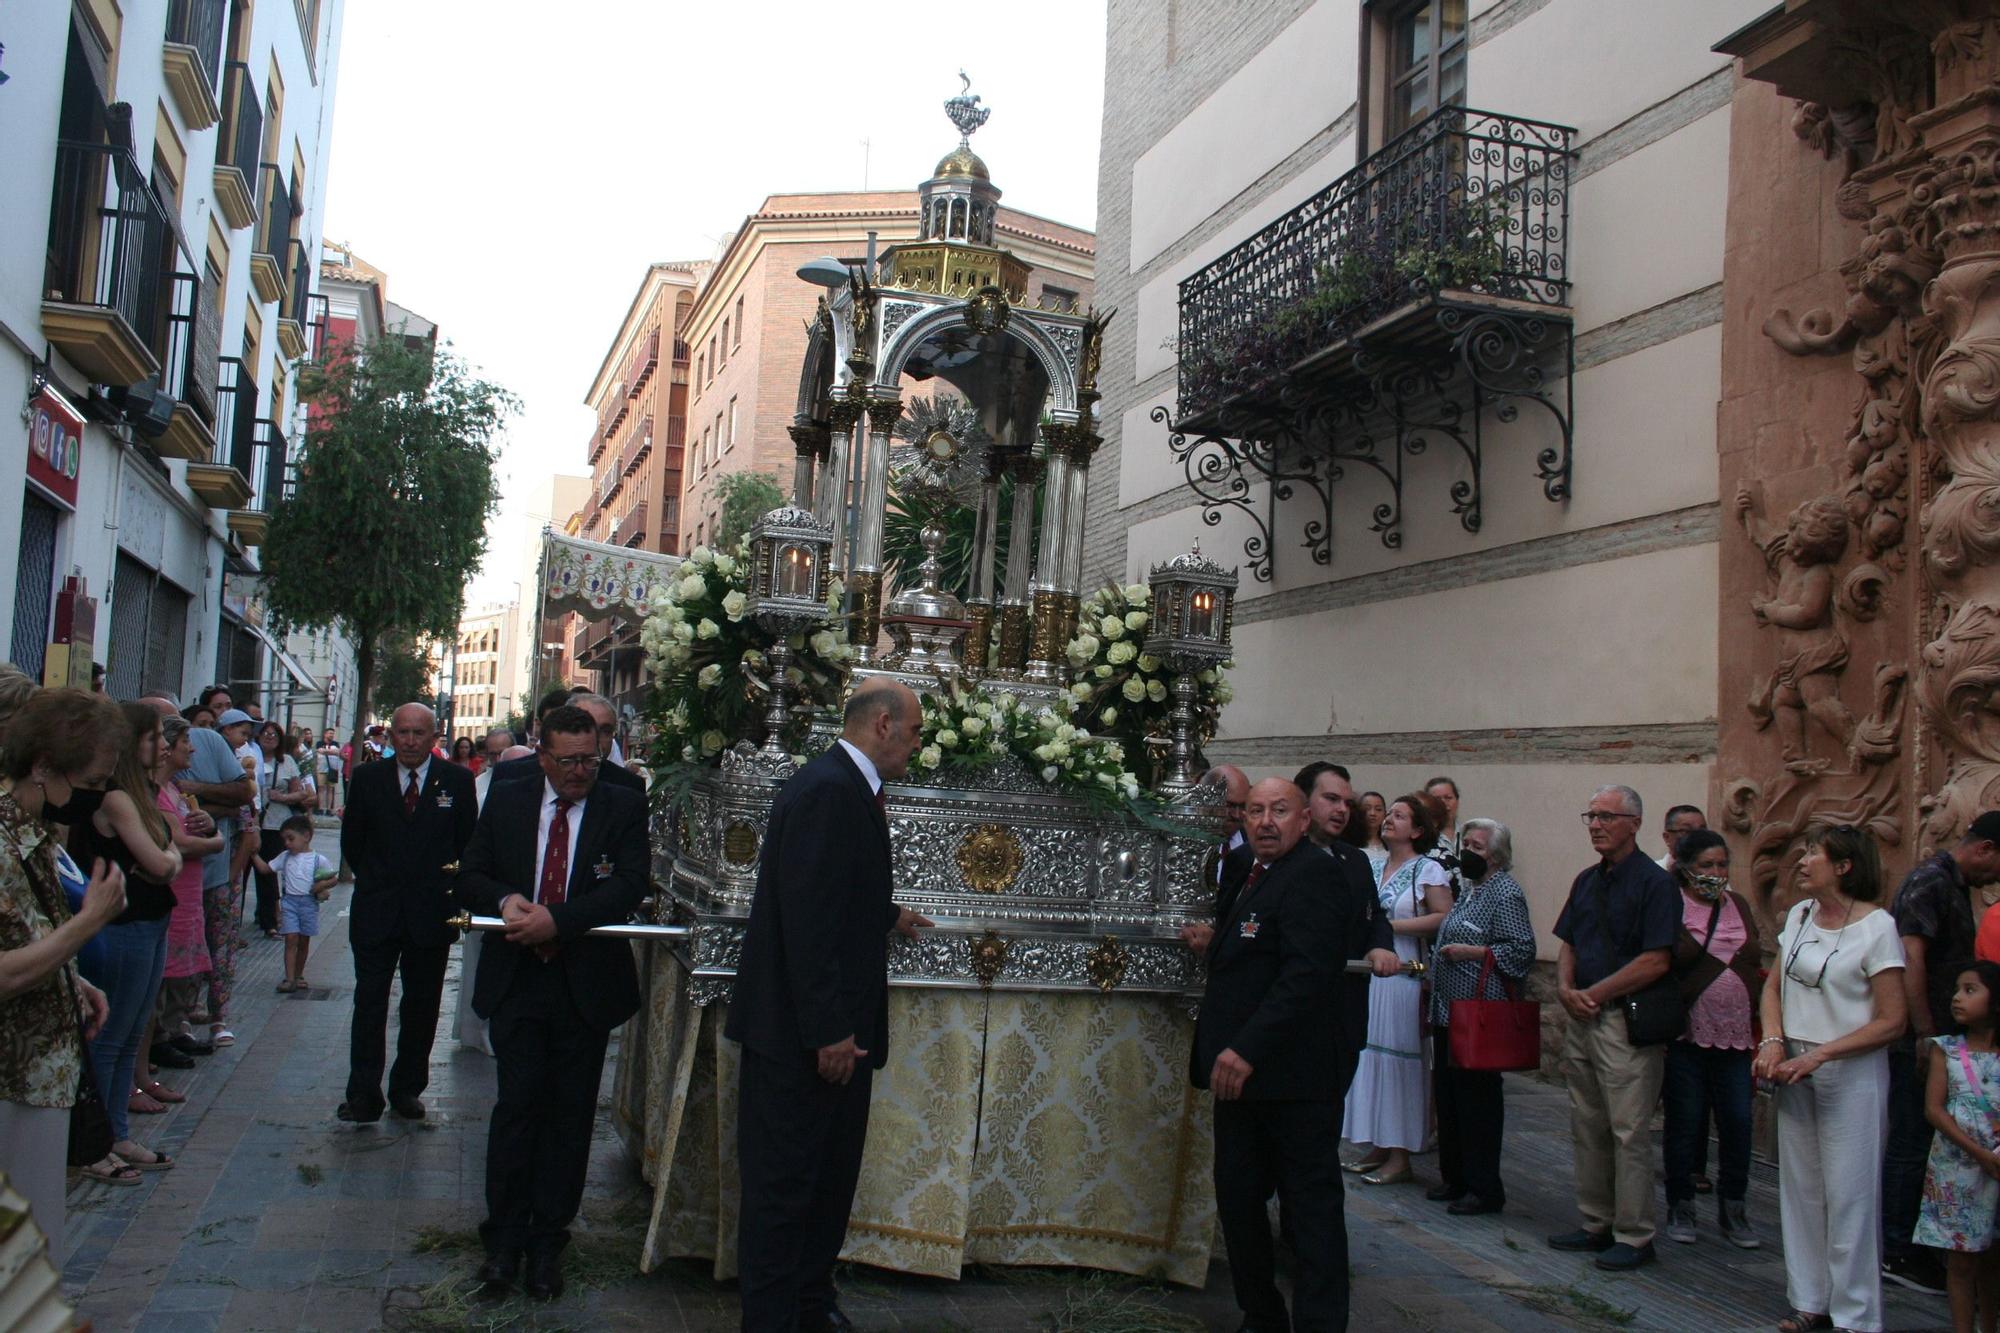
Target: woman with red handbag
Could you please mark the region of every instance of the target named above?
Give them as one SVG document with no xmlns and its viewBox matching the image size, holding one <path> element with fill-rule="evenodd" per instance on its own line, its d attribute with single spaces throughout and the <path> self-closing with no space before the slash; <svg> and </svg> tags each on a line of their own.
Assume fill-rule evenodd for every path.
<svg viewBox="0 0 2000 1333">
<path fill-rule="evenodd" d="M 1523 891 L 1511 874 L 1511 833 L 1504 824 L 1476 818 L 1463 825 L 1457 854 L 1460 891 L 1439 929 L 1430 972 L 1434 1059 L 1432 1075 L 1441 1183 L 1426 1194 L 1430 1200 L 1449 1203 L 1452 1215 L 1500 1212 L 1506 1199 L 1499 1166 L 1505 1114 L 1500 1068 L 1529 1067 L 1538 1061 L 1539 1018 L 1521 1035 L 1534 1051 L 1476 1050 L 1467 1003 L 1514 1001 L 1536 955 L 1535 934 Z M 1467 1031 L 1454 1034 L 1450 1028 L 1455 1007 Z"/>
<path fill-rule="evenodd" d="M 1665 1190 L 1668 1208 L 1667 1238 L 1681 1244 L 1697 1242 L 1694 1173 L 1712 1111 L 1719 1139 L 1718 1222 L 1723 1238 L 1742 1249 L 1758 1249 L 1761 1243 L 1749 1227 L 1744 1209 L 1752 1138 L 1752 1062 L 1755 1052 L 1754 1009 L 1761 984 L 1757 971 L 1762 949 L 1754 912 L 1728 885 L 1729 850 L 1721 834 L 1703 828 L 1686 834 L 1675 846 L 1672 873 L 1682 894 L 1683 918 L 1671 961 L 1688 1014 L 1687 1033 L 1667 1047 L 1663 1085 Z"/>
</svg>

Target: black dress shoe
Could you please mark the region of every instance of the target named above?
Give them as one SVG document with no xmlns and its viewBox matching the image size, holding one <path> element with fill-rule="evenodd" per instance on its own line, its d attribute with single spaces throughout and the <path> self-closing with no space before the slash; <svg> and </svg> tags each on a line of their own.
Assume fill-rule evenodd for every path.
<svg viewBox="0 0 2000 1333">
<path fill-rule="evenodd" d="M 1447 1209 L 1448 1214 L 1456 1216 L 1478 1215 L 1502 1212 L 1504 1208 L 1504 1201 L 1490 1200 L 1474 1196 L 1468 1196 L 1453 1201 Z"/>
<path fill-rule="evenodd" d="M 513 1283 L 521 1262 L 521 1254 L 516 1253 L 490 1254 L 477 1272 L 477 1280 L 493 1294 L 500 1294 Z"/>
<path fill-rule="evenodd" d="M 1600 1252 L 1610 1249 L 1615 1242 L 1610 1232 L 1594 1232 L 1580 1228 L 1574 1231 L 1548 1237 L 1547 1243 L 1552 1249 L 1570 1252 Z"/>
<path fill-rule="evenodd" d="M 1430 1201 L 1437 1202 L 1455 1202 L 1466 1197 L 1468 1191 L 1462 1187 L 1458 1187 L 1447 1184 L 1441 1184 L 1426 1191 L 1425 1198 Z"/>
<path fill-rule="evenodd" d="M 552 1300 L 560 1296 L 565 1286 L 561 1272 L 560 1252 L 553 1254 L 531 1255 L 528 1259 L 523 1287 L 528 1296 L 541 1300 Z"/>
<path fill-rule="evenodd" d="M 352 1123 L 374 1123 L 381 1118 L 383 1111 L 382 1104 L 357 1104 L 351 1101 L 344 1101 L 338 1107 L 336 1113 L 338 1119 Z"/>
<path fill-rule="evenodd" d="M 835 1305 L 816 1315 L 801 1315 L 799 1323 L 800 1333 L 850 1333 L 856 1327 L 849 1318 Z"/>
<path fill-rule="evenodd" d="M 196 1062 L 192 1055 L 186 1054 L 169 1044 L 161 1043 L 151 1047 L 149 1053 L 151 1062 L 163 1068 L 190 1069 L 195 1068 Z"/>
<path fill-rule="evenodd" d="M 417 1097 L 409 1095 L 390 1095 L 389 1105 L 399 1117 L 411 1120 L 422 1120 L 425 1116 L 425 1109 L 422 1102 Z"/>
</svg>

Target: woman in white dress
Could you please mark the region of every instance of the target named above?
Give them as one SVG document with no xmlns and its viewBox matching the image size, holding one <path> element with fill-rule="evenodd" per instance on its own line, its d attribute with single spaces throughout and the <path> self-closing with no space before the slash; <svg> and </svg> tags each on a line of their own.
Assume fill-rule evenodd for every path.
<svg viewBox="0 0 2000 1333">
<path fill-rule="evenodd" d="M 1345 1103 L 1343 1137 L 1367 1150 L 1361 1158 L 1343 1165 L 1373 1186 L 1411 1181 L 1409 1153 L 1422 1150 L 1428 1129 L 1430 1073 L 1422 1022 L 1422 985 L 1414 975 L 1402 974 L 1370 979 L 1368 1039 Z M 1390 804 L 1380 831 L 1388 853 L 1378 891 L 1385 912 L 1390 916 L 1398 957 L 1405 963 L 1417 961 L 1453 904 L 1446 869 L 1425 854 L 1436 844 L 1439 833 L 1430 804 L 1414 792 Z"/>
</svg>

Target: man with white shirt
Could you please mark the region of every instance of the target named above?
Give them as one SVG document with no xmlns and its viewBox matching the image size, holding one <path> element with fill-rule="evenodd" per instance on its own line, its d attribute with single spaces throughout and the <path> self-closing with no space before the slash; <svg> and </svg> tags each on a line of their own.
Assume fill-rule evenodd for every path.
<svg viewBox="0 0 2000 1333">
<path fill-rule="evenodd" d="M 838 1308 L 831 1270 L 843 1242 L 866 1139 L 872 1073 L 887 1062 L 887 936 L 892 929 L 909 936 L 933 923 L 892 901 L 892 851 L 881 782 L 902 777 L 920 741 L 922 714 L 916 694 L 891 678 L 874 677 L 857 686 L 845 708 L 842 739 L 788 780 L 772 807 L 725 1036 L 742 1044 L 737 1143 L 741 1179 L 738 1252 L 744 1329 L 811 1332 L 852 1327 Z"/>
<path fill-rule="evenodd" d="M 402 984 L 396 1061 L 389 1074 L 387 1104 L 406 1120 L 423 1118 L 421 1095 L 426 1086 L 447 961 L 456 931 L 450 926 L 452 877 L 478 817 L 472 775 L 462 767 L 433 759 L 436 716 L 426 705 L 411 703 L 396 709 L 391 722 L 393 757 L 361 765 L 353 778 L 341 834 L 341 853 L 356 875 L 350 910 L 350 941 L 356 976 L 348 1085 L 337 1117 L 356 1124 L 377 1121 L 385 1108 L 382 1086 L 389 993 L 399 970 Z"/>
<path fill-rule="evenodd" d="M 562 705 L 543 718 L 537 754 L 543 777 L 492 784 L 457 880 L 457 897 L 472 912 L 504 918 L 508 929 L 482 941 L 473 993 L 474 1010 L 489 1022 L 498 1078 L 486 1162 L 487 1219 L 480 1225 L 487 1258 L 478 1275 L 490 1291 L 507 1287 L 526 1257 L 525 1291 L 538 1299 L 553 1299 L 563 1288 L 559 1257 L 583 1194 L 608 1035 L 640 1008 L 640 990 L 631 947 L 626 940 L 588 935 L 591 928 L 628 921 L 646 892 L 650 863 L 643 796 L 603 782 L 595 719 L 582 708 Z"/>
</svg>

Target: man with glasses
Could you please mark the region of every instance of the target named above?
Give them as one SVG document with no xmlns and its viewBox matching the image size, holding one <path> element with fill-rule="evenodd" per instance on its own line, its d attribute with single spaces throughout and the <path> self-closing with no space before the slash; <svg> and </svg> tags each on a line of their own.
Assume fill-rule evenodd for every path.
<svg viewBox="0 0 2000 1333">
<path fill-rule="evenodd" d="M 1558 997 L 1569 1017 L 1564 1036 L 1564 1058 L 1571 1103 L 1577 1200 L 1583 1223 L 1580 1229 L 1548 1238 L 1552 1249 L 1595 1253 L 1598 1268 L 1628 1272 L 1654 1260 L 1655 1206 L 1654 1161 L 1649 1119 L 1660 1097 L 1666 1046 L 1633 1044 L 1618 1000 L 1645 989 L 1666 975 L 1682 915 L 1679 892 L 1670 876 L 1636 846 L 1643 808 L 1639 795 L 1627 786 L 1605 786 L 1596 793 L 1580 817 L 1599 861 L 1577 876 L 1554 931 L 1562 945 L 1558 961 Z"/>
<path fill-rule="evenodd" d="M 644 794 L 645 780 L 634 772 L 608 760 L 617 732 L 618 719 L 616 710 L 609 700 L 594 694 L 578 694 L 557 699 L 550 695 L 543 700 L 550 705 L 538 719 L 538 728 L 546 727 L 546 719 L 556 708 L 566 706 L 580 708 L 592 718 L 599 758 L 606 759 L 597 775 L 602 782 Z M 539 757 L 531 757 L 505 761 L 494 769 L 494 784 L 536 778 L 541 774 Z"/>
<path fill-rule="evenodd" d="M 610 1033 L 637 1012 L 641 998 L 632 949 L 625 940 L 589 937 L 590 928 L 628 921 L 646 891 L 650 861 L 644 797 L 606 783 L 596 721 L 586 709 L 564 706 L 548 712 L 540 727 L 539 782 L 512 781 L 493 786 L 457 880 L 458 897 L 473 912 L 502 917 L 508 929 L 482 942 L 472 994 L 475 1012 L 488 1021 L 498 1074 L 497 1098 L 490 1123 L 486 1170 L 487 1216 L 480 1229 L 487 1257 L 477 1276 L 493 1295 L 511 1285 L 526 1256 L 525 1289 L 530 1296 L 550 1300 L 563 1290 L 559 1258 L 584 1191 L 602 1069 Z"/>
<path fill-rule="evenodd" d="M 1205 862 L 1205 876 L 1211 888 L 1219 888 L 1224 884 L 1225 865 L 1231 854 L 1244 845 L 1243 816 L 1250 788 L 1249 780 L 1241 768 L 1231 764 L 1219 764 L 1210 769 L 1211 774 L 1221 776 L 1224 782 L 1223 802 L 1225 811 L 1224 838 L 1210 853 Z"/>
<path fill-rule="evenodd" d="M 356 874 L 350 911 L 350 940 L 356 975 L 348 1084 L 337 1117 L 353 1123 L 372 1123 L 382 1116 L 387 1013 L 391 983 L 400 971 L 402 986 L 396 1061 L 389 1072 L 387 1104 L 403 1119 L 420 1119 L 426 1114 L 419 1095 L 425 1090 L 449 951 L 457 932 L 446 923 L 452 912 L 453 875 L 474 831 L 478 810 L 472 775 L 463 767 L 433 759 L 437 717 L 428 706 L 412 702 L 396 709 L 389 724 L 393 757 L 361 765 L 353 776 L 341 834 L 341 854 Z"/>
</svg>

